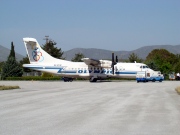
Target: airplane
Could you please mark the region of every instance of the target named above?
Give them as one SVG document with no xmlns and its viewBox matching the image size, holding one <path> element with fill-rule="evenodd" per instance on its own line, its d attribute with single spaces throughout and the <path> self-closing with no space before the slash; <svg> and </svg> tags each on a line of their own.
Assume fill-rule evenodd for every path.
<svg viewBox="0 0 180 135">
<path fill-rule="evenodd" d="M 64 82 L 70 82 L 74 80 L 72 79 L 79 78 L 84 78 L 89 79 L 90 82 L 96 82 L 97 80 L 101 80 L 109 78 L 135 78 L 138 71 L 154 71 L 145 64 L 141 63 L 128 63 L 118 62 L 118 60 L 117 55 L 115 59 L 114 58 L 114 53 L 112 53 L 112 60 L 98 60 L 90 58 L 83 58 L 82 61 L 84 62 L 74 62 L 55 58 L 50 55 L 42 49 L 35 38 L 30 38 L 26 37 L 28 38 L 23 38 L 23 42 L 24 42 L 28 57 L 29 57 L 30 64 L 23 64 L 23 67 L 38 71 L 50 73 L 61 76 L 64 78 Z"/>
</svg>

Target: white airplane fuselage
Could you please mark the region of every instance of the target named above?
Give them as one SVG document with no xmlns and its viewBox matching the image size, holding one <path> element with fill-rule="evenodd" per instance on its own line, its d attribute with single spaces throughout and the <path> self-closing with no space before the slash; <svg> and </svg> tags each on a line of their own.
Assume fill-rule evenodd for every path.
<svg viewBox="0 0 180 135">
<path fill-rule="evenodd" d="M 92 76 L 96 76 L 98 78 L 107 78 L 111 77 L 124 78 L 135 78 L 138 71 L 151 71 L 151 69 L 147 68 L 143 68 L 143 65 L 144 67 L 147 66 L 141 63 L 117 63 L 115 66 L 114 76 L 112 73 L 112 68 L 107 68 L 97 67 L 89 65 L 87 65 L 83 62 L 72 62 L 68 61 L 63 63 L 58 62 L 54 63 L 38 64 L 24 64 L 23 66 L 34 70 L 51 73 L 62 76 L 67 77 L 71 77 L 76 78 L 78 77 L 83 78 L 87 78 Z M 140 68 L 141 66 L 142 68 Z"/>
<path fill-rule="evenodd" d="M 34 70 L 51 73 L 65 77 L 74 78 L 90 78 L 105 79 L 110 77 L 121 78 L 135 78 L 138 71 L 153 71 L 152 69 L 148 68 L 146 64 L 140 63 L 118 63 L 114 65 L 114 75 L 111 67 L 93 66 L 95 65 L 88 64 L 84 62 L 73 62 L 54 58 L 48 54 L 41 48 L 35 38 L 24 38 L 25 47 L 30 61 L 30 64 L 25 64 L 22 66 L 33 70 Z"/>
</svg>

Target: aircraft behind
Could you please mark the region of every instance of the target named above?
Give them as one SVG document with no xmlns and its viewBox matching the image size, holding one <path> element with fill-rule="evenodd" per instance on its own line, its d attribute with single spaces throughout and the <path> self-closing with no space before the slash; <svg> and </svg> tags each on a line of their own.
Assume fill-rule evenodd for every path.
<svg viewBox="0 0 180 135">
<path fill-rule="evenodd" d="M 114 78 L 136 78 L 136 73 L 139 71 L 150 71 L 148 72 L 154 71 L 145 64 L 141 63 L 126 63 L 118 62 L 118 60 L 117 55 L 114 61 L 114 53 L 112 53 L 112 61 L 106 60 L 99 60 L 88 58 L 82 58 L 83 62 L 74 62 L 55 58 L 50 55 L 42 49 L 35 38 L 23 38 L 23 39 L 27 53 L 29 58 L 30 64 L 24 64 L 23 67 L 38 71 L 50 73 L 58 75 L 64 77 L 64 81 L 73 81 L 74 78 L 88 78 L 90 82 L 95 82 L 98 80 L 105 79 L 113 77 Z"/>
</svg>

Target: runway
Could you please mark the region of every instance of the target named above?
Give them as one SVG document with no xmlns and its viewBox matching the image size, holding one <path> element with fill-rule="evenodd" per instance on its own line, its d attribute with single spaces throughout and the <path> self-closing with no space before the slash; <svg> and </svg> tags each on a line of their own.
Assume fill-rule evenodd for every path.
<svg viewBox="0 0 180 135">
<path fill-rule="evenodd" d="M 161 83 L 157 82 L 137 83 L 134 81 L 120 81 L 106 82 L 90 83 L 87 81 L 66 82 L 58 81 L 0 81 L 0 85 L 18 85 L 22 89 L 0 91 L 0 135 L 180 135 L 180 95 L 176 94 L 175 87 L 180 86 L 180 82 L 176 81 L 165 81 Z"/>
</svg>

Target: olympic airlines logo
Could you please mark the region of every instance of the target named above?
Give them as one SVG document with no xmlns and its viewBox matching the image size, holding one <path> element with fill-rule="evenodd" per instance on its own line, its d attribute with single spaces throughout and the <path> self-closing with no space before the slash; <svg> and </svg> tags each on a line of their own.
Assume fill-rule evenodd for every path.
<svg viewBox="0 0 180 135">
<path fill-rule="evenodd" d="M 34 60 L 38 62 L 42 62 L 44 59 L 44 57 L 43 57 L 41 52 L 39 48 L 37 47 L 36 46 L 32 53 L 32 56 Z"/>
</svg>

